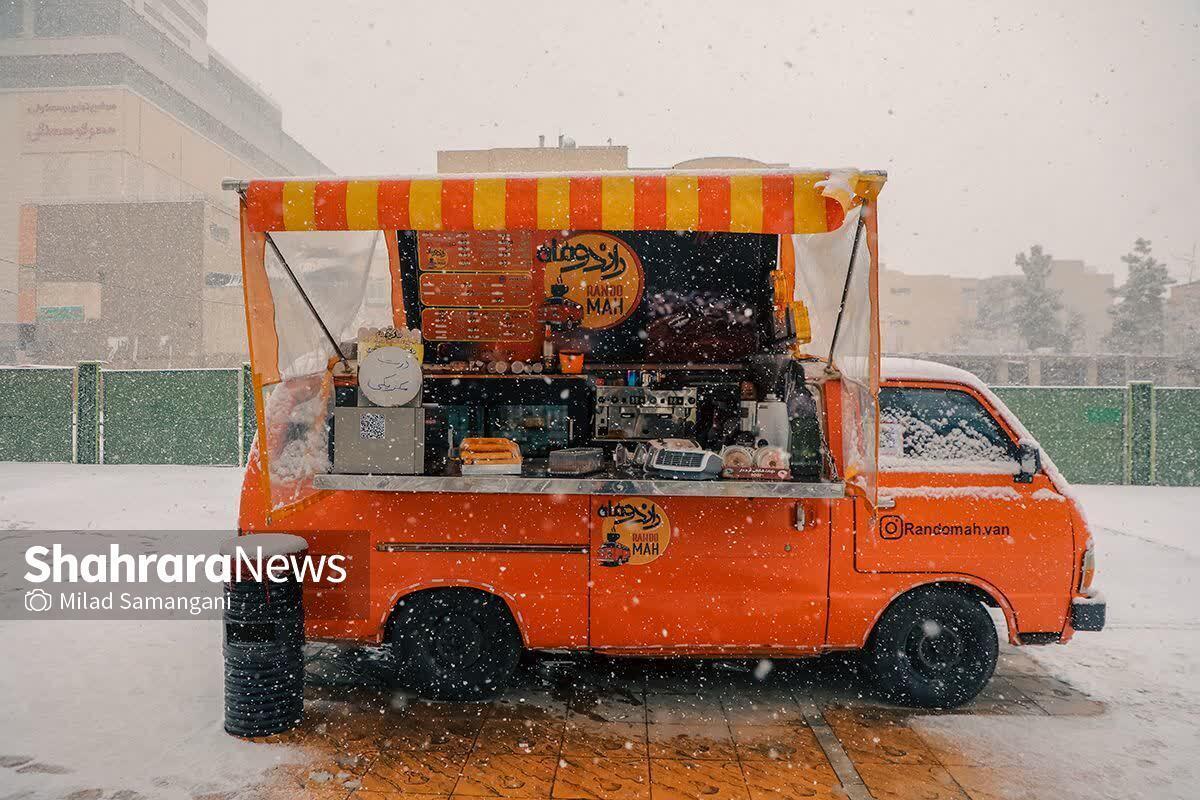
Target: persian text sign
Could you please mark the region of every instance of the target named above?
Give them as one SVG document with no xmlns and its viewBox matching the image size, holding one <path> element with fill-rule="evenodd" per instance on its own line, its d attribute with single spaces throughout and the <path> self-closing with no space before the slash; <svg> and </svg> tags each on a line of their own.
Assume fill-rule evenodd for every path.
<svg viewBox="0 0 1200 800">
<path fill-rule="evenodd" d="M 24 152 L 48 152 L 103 151 L 120 149 L 122 140 L 123 96 L 117 92 L 49 92 L 23 96 L 21 109 L 22 119 L 22 147 Z"/>
<path fill-rule="evenodd" d="M 641 261 L 625 242 L 608 233 L 596 232 L 572 234 L 561 238 L 554 236 L 537 247 L 536 259 L 545 265 L 546 294 L 550 294 L 552 284 L 561 283 L 567 287 L 566 296 L 584 308 L 582 327 L 596 330 L 610 328 L 626 320 L 640 303 L 644 286 L 644 274 Z"/>
</svg>

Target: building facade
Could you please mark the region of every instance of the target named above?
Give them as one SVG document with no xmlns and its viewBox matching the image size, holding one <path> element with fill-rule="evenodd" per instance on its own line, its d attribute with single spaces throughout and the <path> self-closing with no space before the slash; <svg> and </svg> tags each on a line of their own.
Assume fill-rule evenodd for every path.
<svg viewBox="0 0 1200 800">
<path fill-rule="evenodd" d="M 1021 352 L 1027 349 L 1012 321 L 1016 299 L 1015 291 L 1022 278 L 1018 274 L 977 278 L 938 274 L 909 274 L 883 266 L 880 272 L 881 333 L 885 351 L 897 353 L 957 353 L 996 354 Z M 1053 260 L 1047 285 L 1057 293 L 1063 308 L 1059 318 L 1070 339 L 1070 353 L 1103 353 L 1104 338 L 1112 326 L 1108 311 L 1113 302 L 1114 276 L 1099 272 L 1077 260 Z"/>
<path fill-rule="evenodd" d="M 628 147 L 615 145 L 579 146 L 572 139 L 560 135 L 556 145 L 546 146 L 545 137 L 541 135 L 538 147 L 516 147 L 461 150 L 442 150 L 437 152 L 437 169 L 439 173 L 475 173 L 582 171 L 601 170 L 628 170 Z"/>
<path fill-rule="evenodd" d="M 1200 377 L 1200 280 L 1172 286 L 1165 307 L 1165 346 L 1168 352 L 1178 357 L 1183 364 L 1193 373 Z"/>
<path fill-rule="evenodd" d="M 0 196 L 0 363 L 45 363 L 100 359 L 115 367 L 230 366 L 245 359 L 235 197 L 219 188 L 222 177 L 323 173 L 329 169 L 283 131 L 281 108 L 206 44 L 206 5 L 203 0 L 8 0 L 0 5 L 0 184 L 7 188 Z"/>
</svg>

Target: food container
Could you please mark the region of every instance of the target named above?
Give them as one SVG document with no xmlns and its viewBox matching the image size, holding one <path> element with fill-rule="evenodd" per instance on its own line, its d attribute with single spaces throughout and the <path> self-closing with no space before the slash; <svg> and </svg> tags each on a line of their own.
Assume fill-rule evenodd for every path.
<svg viewBox="0 0 1200 800">
<path fill-rule="evenodd" d="M 561 351 L 559 355 L 560 369 L 563 374 L 578 374 L 582 373 L 584 361 L 584 353 L 576 351 Z"/>
<path fill-rule="evenodd" d="M 549 455 L 549 472 L 553 475 L 581 475 L 593 473 L 602 469 L 604 461 L 604 451 L 600 448 L 584 448 L 569 448 L 553 451 Z"/>
</svg>

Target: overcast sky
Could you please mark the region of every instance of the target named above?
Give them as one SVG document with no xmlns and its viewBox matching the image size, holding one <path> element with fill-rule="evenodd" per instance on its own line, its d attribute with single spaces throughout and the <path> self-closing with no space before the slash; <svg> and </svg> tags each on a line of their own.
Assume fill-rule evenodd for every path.
<svg viewBox="0 0 1200 800">
<path fill-rule="evenodd" d="M 209 0 L 209 42 L 282 104 L 285 129 L 339 174 L 433 172 L 437 149 L 535 145 L 539 133 L 552 142 L 561 131 L 581 144 L 626 143 L 633 167 L 658 167 L 705 155 L 739 155 L 806 166 L 854 166 L 891 173 L 880 205 L 883 262 L 906 271 L 981 275 L 1014 271 L 1013 254 L 1037 241 L 1059 258 L 1081 258 L 1100 269 L 1114 272 L 1136 236 L 1146 236 L 1181 281 L 1200 236 L 1200 1 L 1112 2 L 753 2 L 441 2 L 273 0 Z"/>
</svg>

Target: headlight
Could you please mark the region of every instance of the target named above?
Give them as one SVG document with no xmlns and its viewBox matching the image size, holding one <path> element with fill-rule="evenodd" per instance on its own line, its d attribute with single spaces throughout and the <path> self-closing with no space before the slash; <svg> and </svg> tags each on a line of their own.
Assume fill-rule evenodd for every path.
<svg viewBox="0 0 1200 800">
<path fill-rule="evenodd" d="M 1081 591 L 1086 590 L 1090 588 L 1095 574 L 1095 564 L 1094 545 L 1093 541 L 1089 541 L 1082 558 L 1080 585 L 1079 587 Z"/>
</svg>

